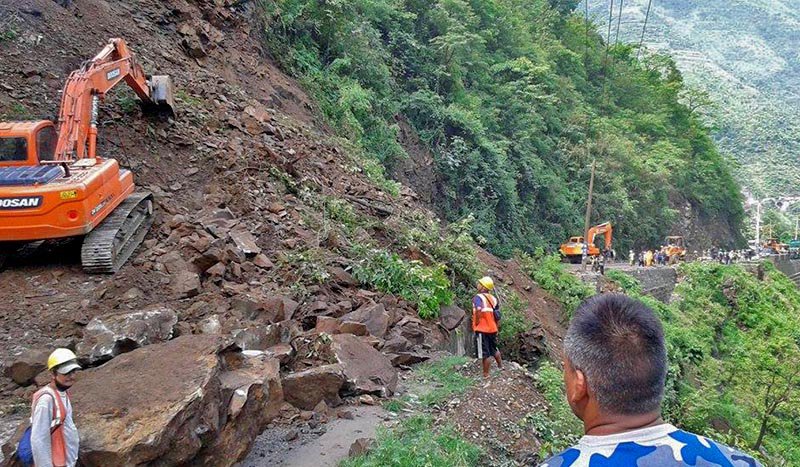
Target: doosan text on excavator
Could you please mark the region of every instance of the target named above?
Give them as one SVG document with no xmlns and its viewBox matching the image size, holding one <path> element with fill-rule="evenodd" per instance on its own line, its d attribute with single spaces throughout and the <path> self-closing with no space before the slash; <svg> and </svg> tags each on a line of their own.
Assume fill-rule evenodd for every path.
<svg viewBox="0 0 800 467">
<path fill-rule="evenodd" d="M 150 192 L 137 191 L 131 171 L 120 167 L 116 159 L 96 154 L 99 103 L 112 88 L 123 81 L 137 94 L 145 111 L 152 110 L 162 114 L 174 112 L 171 79 L 167 76 L 147 76 L 122 38 L 111 39 L 96 56 L 71 73 L 63 87 L 58 121 L 0 122 L 0 256 L 29 242 L 82 236 L 81 261 L 85 270 L 92 273 L 114 273 L 127 260 L 143 239 L 153 221 L 153 198 Z"/>
</svg>

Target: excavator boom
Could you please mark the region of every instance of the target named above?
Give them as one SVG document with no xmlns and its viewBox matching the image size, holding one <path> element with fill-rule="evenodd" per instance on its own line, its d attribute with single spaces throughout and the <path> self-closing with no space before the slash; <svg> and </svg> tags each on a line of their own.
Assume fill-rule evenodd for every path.
<svg viewBox="0 0 800 467">
<path fill-rule="evenodd" d="M 139 97 L 146 108 L 152 108 L 174 113 L 174 104 L 171 82 L 167 76 L 155 76 L 148 80 L 143 70 L 123 39 L 114 38 L 92 59 L 83 64 L 81 68 L 72 72 L 64 85 L 58 121 L 58 139 L 55 150 L 54 160 L 63 161 L 96 157 L 97 116 L 99 101 L 103 99 L 106 93 L 123 80 Z"/>
</svg>

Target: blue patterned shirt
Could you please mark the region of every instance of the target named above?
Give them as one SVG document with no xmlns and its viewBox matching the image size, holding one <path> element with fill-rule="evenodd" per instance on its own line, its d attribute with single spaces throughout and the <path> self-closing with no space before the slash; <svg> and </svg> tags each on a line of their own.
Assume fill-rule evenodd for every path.
<svg viewBox="0 0 800 467">
<path fill-rule="evenodd" d="M 700 466 L 709 467 L 761 467 L 760 463 L 751 457 L 727 446 L 715 442 L 704 437 L 681 430 L 668 423 L 650 427 L 612 435 L 600 436 L 583 436 L 577 445 L 544 462 L 540 467 L 615 467 L 619 466 L 646 467 Z"/>
</svg>

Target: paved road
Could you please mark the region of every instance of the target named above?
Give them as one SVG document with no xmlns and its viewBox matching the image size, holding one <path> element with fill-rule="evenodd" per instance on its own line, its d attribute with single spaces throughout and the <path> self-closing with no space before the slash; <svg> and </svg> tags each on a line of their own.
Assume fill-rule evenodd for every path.
<svg viewBox="0 0 800 467">
<path fill-rule="evenodd" d="M 302 436 L 292 441 L 285 441 L 286 429 L 278 428 L 264 432 L 257 438 L 251 451 L 236 467 L 337 467 L 339 462 L 347 457 L 351 444 L 358 438 L 375 438 L 378 425 L 382 424 L 387 413 L 383 408 L 376 406 L 355 406 L 347 409 L 353 413 L 353 420 L 343 419 L 335 419 L 324 425 L 326 430 L 320 437 Z"/>
</svg>

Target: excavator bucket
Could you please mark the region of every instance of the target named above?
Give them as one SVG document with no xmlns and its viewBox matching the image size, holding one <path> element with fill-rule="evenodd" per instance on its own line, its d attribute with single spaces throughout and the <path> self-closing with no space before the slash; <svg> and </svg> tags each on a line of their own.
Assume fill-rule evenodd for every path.
<svg viewBox="0 0 800 467">
<path fill-rule="evenodd" d="M 150 90 L 150 96 L 155 107 L 154 111 L 161 115 L 169 115 L 174 116 L 176 107 L 174 101 L 172 79 L 167 75 L 152 75 L 149 80 Z"/>
</svg>

